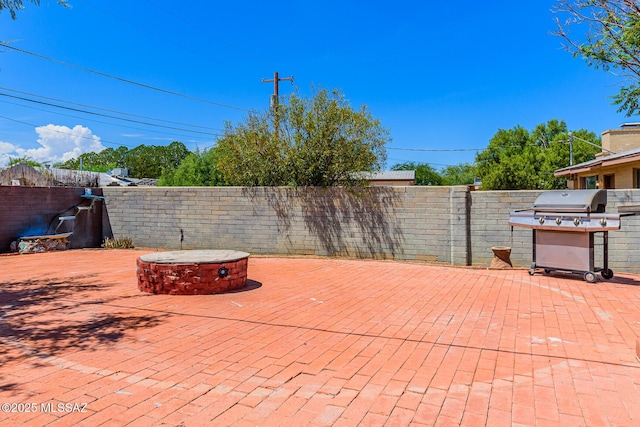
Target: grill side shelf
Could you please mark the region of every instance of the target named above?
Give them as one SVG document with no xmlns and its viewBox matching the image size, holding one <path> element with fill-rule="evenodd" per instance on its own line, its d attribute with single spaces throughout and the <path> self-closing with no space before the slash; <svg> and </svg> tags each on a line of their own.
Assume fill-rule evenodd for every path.
<svg viewBox="0 0 640 427">
<path fill-rule="evenodd" d="M 596 232 L 614 230 L 620 230 L 620 214 L 582 214 L 568 215 L 556 212 L 515 211 L 510 213 L 509 225 L 533 229 L 581 232 Z"/>
<path fill-rule="evenodd" d="M 619 206 L 618 208 L 618 212 L 623 215 L 621 216 L 628 216 L 639 215 L 640 213 L 640 205 L 630 205 L 626 206 Z"/>
</svg>

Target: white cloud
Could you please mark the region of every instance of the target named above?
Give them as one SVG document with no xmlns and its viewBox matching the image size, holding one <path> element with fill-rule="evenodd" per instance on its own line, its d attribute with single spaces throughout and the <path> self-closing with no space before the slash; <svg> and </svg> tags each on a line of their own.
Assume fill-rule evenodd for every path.
<svg viewBox="0 0 640 427">
<path fill-rule="evenodd" d="M 4 166 L 9 162 L 12 157 L 16 157 L 11 154 L 16 152 L 17 147 L 10 143 L 2 141 L 0 141 L 0 166 Z"/>
<path fill-rule="evenodd" d="M 39 145 L 34 148 L 21 148 L 9 143 L 0 142 L 0 165 L 5 165 L 13 157 L 27 157 L 38 162 L 49 162 L 54 163 L 68 160 L 72 158 L 76 158 L 86 152 L 99 152 L 105 149 L 98 136 L 92 134 L 90 129 L 81 125 L 77 125 L 72 128 L 50 124 L 49 125 L 37 127 L 35 130 L 39 136 L 37 143 Z"/>
</svg>

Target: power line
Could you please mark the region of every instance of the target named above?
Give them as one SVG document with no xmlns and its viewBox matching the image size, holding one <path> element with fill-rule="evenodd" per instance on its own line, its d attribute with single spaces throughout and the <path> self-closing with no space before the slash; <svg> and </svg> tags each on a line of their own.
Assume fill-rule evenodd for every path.
<svg viewBox="0 0 640 427">
<path fill-rule="evenodd" d="M 485 150 L 485 148 L 480 148 L 458 149 L 430 149 L 408 148 L 397 148 L 387 147 L 388 150 L 407 151 L 430 152 L 455 152 L 474 151 L 478 151 Z"/>
<path fill-rule="evenodd" d="M 417 148 L 407 148 L 387 147 L 388 150 L 404 151 L 427 152 L 458 152 L 483 151 L 489 149 L 489 147 L 479 148 L 471 148 L 449 149 L 439 149 Z M 540 144 L 524 144 L 522 145 L 511 145 L 505 146 L 493 147 L 491 148 L 495 149 L 521 148 L 525 146 L 540 147 Z"/>
<path fill-rule="evenodd" d="M 41 126 L 19 120 L 0 115 L 0 119 L 3 119 L 7 120 L 32 127 L 37 128 Z M 121 143 L 117 143 L 112 141 L 105 140 L 99 137 L 100 143 L 104 142 L 111 145 L 120 146 L 125 146 L 131 148 L 135 148 L 135 146 Z M 94 142 L 96 141 L 92 138 L 80 135 L 74 135 L 77 137 L 82 139 L 86 139 Z M 72 135 L 68 132 L 65 132 L 55 129 L 48 129 L 64 135 Z"/>
<path fill-rule="evenodd" d="M 130 80 L 105 73 L 77 65 L 29 51 L 11 46 L 3 42 L 0 42 L 0 46 L 22 53 L 29 55 L 52 62 L 64 65 L 101 76 L 148 89 L 204 103 L 221 107 L 242 111 L 251 112 L 252 110 L 245 109 L 211 101 L 205 99 L 183 94 L 168 90 Z"/>
<path fill-rule="evenodd" d="M 173 133 L 167 132 L 163 132 L 158 130 L 152 129 L 143 129 L 136 127 L 128 126 L 121 124 L 110 123 L 98 120 L 69 114 L 65 114 L 60 112 L 51 111 L 35 107 L 12 102 L 8 101 L 0 100 L 0 103 L 3 103 L 33 110 L 46 112 L 46 113 L 59 115 L 96 123 L 105 124 L 109 126 L 116 126 L 129 129 L 146 132 L 150 132 L 167 135 L 171 135 L 174 137 L 166 139 L 174 139 L 179 137 L 186 138 L 191 138 L 200 139 L 203 141 L 207 141 L 210 139 L 200 136 L 188 135 L 180 135 Z"/>
<path fill-rule="evenodd" d="M 108 112 L 127 116 L 141 118 L 155 121 L 192 127 L 196 128 L 220 131 L 224 129 L 191 124 L 152 117 L 123 112 L 115 110 L 97 107 L 85 104 L 77 103 L 56 98 L 48 97 L 27 92 L 7 88 L 0 86 L 0 90 L 2 90 L 40 98 L 52 101 L 61 102 L 86 108 L 90 108 L 95 110 Z"/>
<path fill-rule="evenodd" d="M 150 126 L 182 131 L 207 135 L 218 136 L 218 134 L 207 132 L 162 125 L 130 119 L 84 110 L 50 103 L 4 93 L 0 93 L 0 96 L 22 100 L 28 102 L 39 104 L 72 111 L 103 117 Z"/>
<path fill-rule="evenodd" d="M 429 162 L 425 162 L 420 164 L 426 164 L 430 166 L 445 167 L 451 166 L 455 166 L 458 164 L 445 164 Z M 395 164 L 404 163 L 411 163 L 415 162 L 415 160 L 411 160 L 394 158 L 387 158 L 387 160 L 392 160 L 390 161 L 399 162 Z"/>
</svg>

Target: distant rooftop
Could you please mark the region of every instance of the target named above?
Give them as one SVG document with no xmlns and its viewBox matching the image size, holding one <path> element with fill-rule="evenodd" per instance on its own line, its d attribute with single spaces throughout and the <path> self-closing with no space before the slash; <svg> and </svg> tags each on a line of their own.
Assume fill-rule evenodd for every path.
<svg viewBox="0 0 640 427">
<path fill-rule="evenodd" d="M 637 161 L 640 157 L 640 148 L 635 148 L 627 151 L 600 157 L 595 159 L 556 170 L 554 174 L 556 177 L 569 175 L 572 174 L 590 171 L 596 167 L 603 167 L 617 164 L 626 163 L 633 161 Z"/>
<path fill-rule="evenodd" d="M 631 122 L 627 123 L 622 123 L 620 126 L 620 128 L 624 129 L 629 128 L 640 128 L 640 122 Z"/>
<path fill-rule="evenodd" d="M 415 170 L 400 170 L 398 171 L 389 171 L 367 172 L 359 172 L 356 176 L 372 181 L 413 181 L 415 178 Z"/>
</svg>

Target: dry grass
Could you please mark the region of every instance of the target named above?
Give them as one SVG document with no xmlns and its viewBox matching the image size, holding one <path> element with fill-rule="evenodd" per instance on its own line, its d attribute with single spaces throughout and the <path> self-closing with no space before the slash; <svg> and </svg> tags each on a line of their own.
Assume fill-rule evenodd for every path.
<svg viewBox="0 0 640 427">
<path fill-rule="evenodd" d="M 111 238 L 107 237 L 103 242 L 102 247 L 106 249 L 130 249 L 135 247 L 131 238 L 127 237 L 115 238 Z"/>
</svg>

